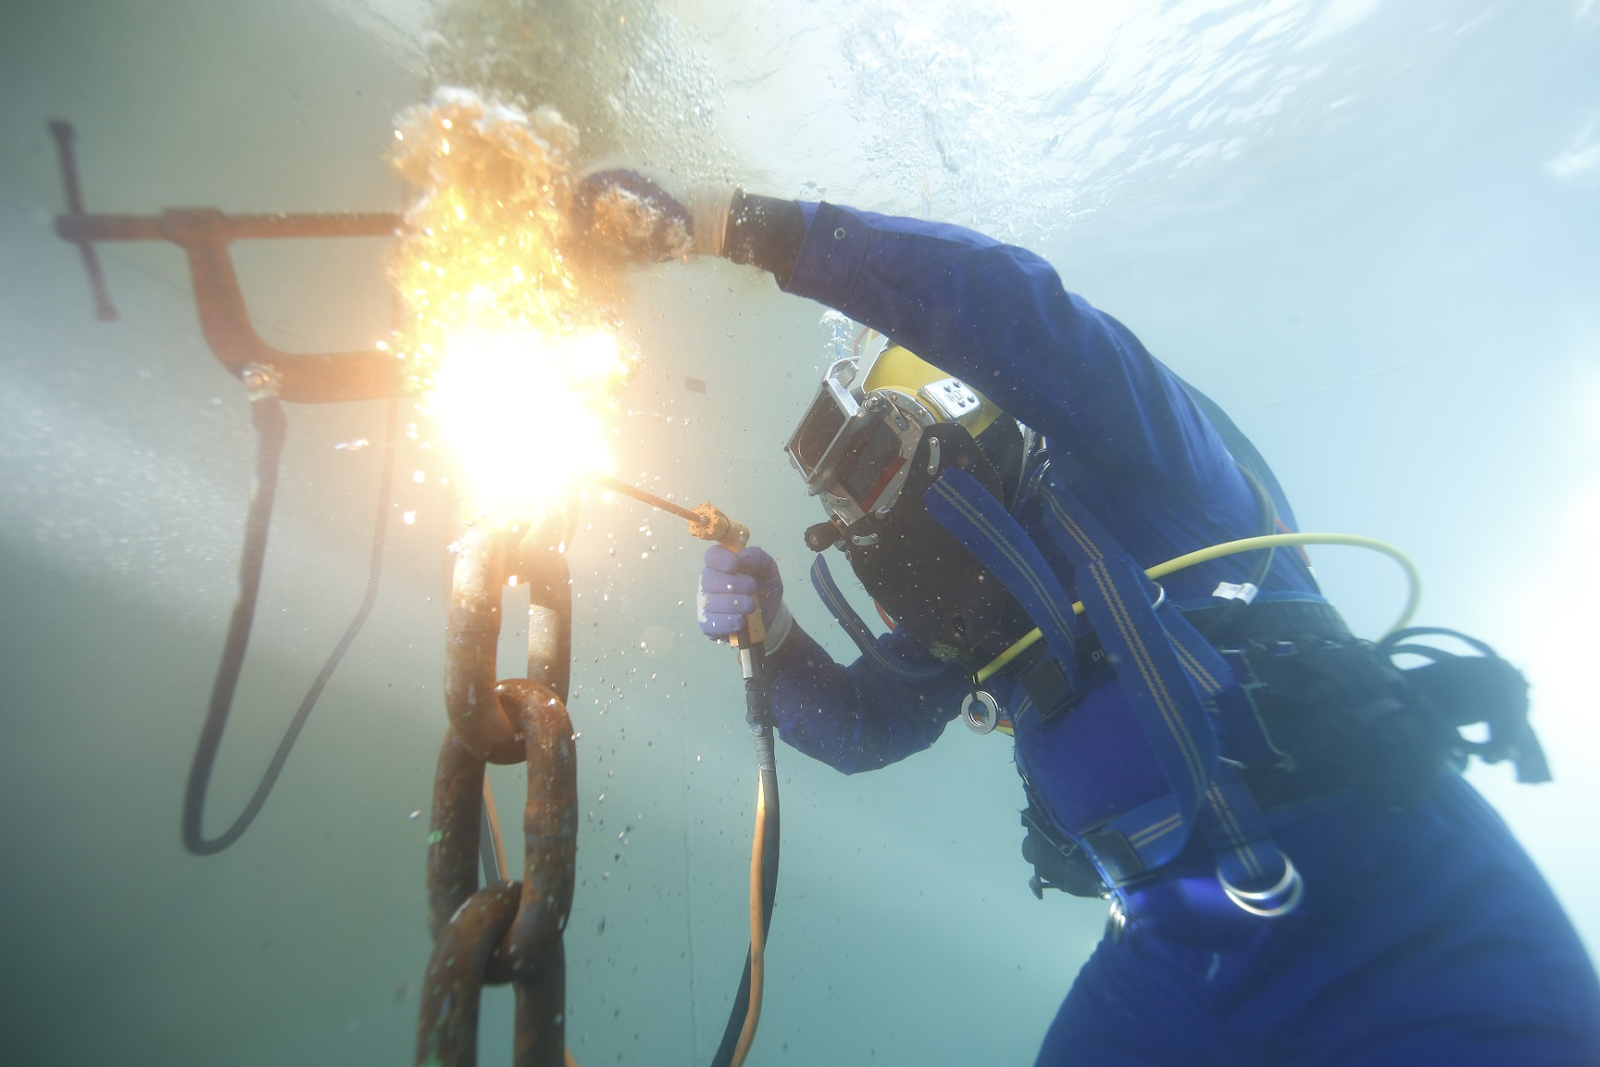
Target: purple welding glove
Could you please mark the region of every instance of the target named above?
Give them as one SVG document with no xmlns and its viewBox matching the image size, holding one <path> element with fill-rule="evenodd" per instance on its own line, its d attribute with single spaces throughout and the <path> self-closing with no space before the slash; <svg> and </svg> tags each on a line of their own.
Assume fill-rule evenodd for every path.
<svg viewBox="0 0 1600 1067">
<path fill-rule="evenodd" d="M 694 251 L 693 223 L 688 208 L 654 182 L 633 170 L 615 169 L 595 172 L 581 180 L 574 195 L 570 220 L 576 245 L 585 255 L 631 262 L 661 262 L 685 257 Z"/>
<path fill-rule="evenodd" d="M 765 649 L 770 655 L 786 639 L 793 625 L 792 615 L 782 599 L 783 585 L 776 561 L 762 549 L 752 546 L 736 554 L 718 544 L 707 549 L 698 592 L 698 619 L 701 631 L 714 640 L 726 639 L 744 629 L 747 616 L 754 612 L 759 602 L 766 632 Z"/>
</svg>

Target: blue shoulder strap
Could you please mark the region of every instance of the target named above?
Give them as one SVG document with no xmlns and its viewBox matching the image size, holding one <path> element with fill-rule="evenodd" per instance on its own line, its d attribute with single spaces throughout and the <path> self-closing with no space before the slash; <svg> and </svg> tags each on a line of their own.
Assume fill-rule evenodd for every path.
<svg viewBox="0 0 1600 1067">
<path fill-rule="evenodd" d="M 1158 610 L 1150 605 L 1150 580 L 1060 479 L 1047 475 L 1043 497 L 1047 534 L 1074 565 L 1077 589 L 1091 623 L 1112 657 L 1118 677 L 1155 752 L 1184 819 L 1198 824 L 1215 858 L 1224 887 L 1240 906 L 1276 896 L 1276 906 L 1261 913 L 1278 915 L 1298 902 L 1298 877 L 1272 841 L 1267 823 L 1233 765 L 1219 760 L 1215 726 L 1219 699 L 1235 680 L 1221 655 L 1169 604 Z"/>
<path fill-rule="evenodd" d="M 810 569 L 810 581 L 824 605 L 865 657 L 887 673 L 903 681 L 921 681 L 930 679 L 944 673 L 946 666 L 941 663 L 927 665 L 914 663 L 889 651 L 881 646 L 867 626 L 846 600 L 832 576 L 823 556 L 819 554 Z"/>
<path fill-rule="evenodd" d="M 1159 591 L 1073 494 L 1052 474 L 1044 483 L 1043 502 L 1049 536 L 1074 564 L 1076 587 L 1090 622 L 1107 652 L 1171 792 L 1127 813 L 1086 836 L 1083 843 L 1113 886 L 1125 883 L 1176 858 L 1198 823 L 1214 853 L 1224 885 L 1253 901 L 1263 885 L 1276 879 L 1286 886 L 1293 871 L 1272 843 L 1263 817 L 1232 767 L 1220 761 L 1213 717 L 1216 700 L 1233 681 L 1223 658 L 1170 606 L 1159 613 L 1150 601 Z M 1071 601 L 1026 533 L 996 499 L 964 471 L 949 470 L 924 495 L 929 512 L 1000 578 L 1029 612 L 1063 665 L 1073 662 L 1066 606 Z"/>
<path fill-rule="evenodd" d="M 1072 627 L 1072 599 L 1031 540 L 997 500 L 967 472 L 955 468 L 945 471 L 923 495 L 925 509 L 995 575 L 1032 619 L 1067 675 L 1070 686 L 1075 644 Z"/>
</svg>

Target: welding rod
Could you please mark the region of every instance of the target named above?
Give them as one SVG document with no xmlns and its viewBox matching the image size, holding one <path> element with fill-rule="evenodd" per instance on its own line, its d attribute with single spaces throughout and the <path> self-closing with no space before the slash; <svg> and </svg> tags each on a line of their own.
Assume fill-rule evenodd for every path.
<svg viewBox="0 0 1600 1067">
<path fill-rule="evenodd" d="M 689 533 L 698 539 L 715 542 L 736 553 L 749 545 L 749 529 L 743 524 L 735 522 L 708 501 L 692 509 L 688 509 L 627 483 L 597 472 L 591 472 L 588 477 L 604 487 L 685 519 L 689 526 Z M 757 617 L 753 627 L 760 632 L 760 622 Z"/>
<path fill-rule="evenodd" d="M 706 516 L 638 488 L 628 483 L 598 472 L 591 472 L 590 478 L 604 487 L 685 519 L 692 525 L 699 526 L 706 524 Z"/>
</svg>

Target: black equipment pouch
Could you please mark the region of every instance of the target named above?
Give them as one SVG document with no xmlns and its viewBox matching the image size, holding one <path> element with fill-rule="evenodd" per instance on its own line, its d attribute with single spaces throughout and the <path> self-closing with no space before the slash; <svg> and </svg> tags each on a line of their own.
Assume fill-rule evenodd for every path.
<svg viewBox="0 0 1600 1067">
<path fill-rule="evenodd" d="M 1087 853 L 1076 844 L 1059 836 L 1052 830 L 1049 817 L 1039 810 L 1037 803 L 1030 794 L 1028 808 L 1021 812 L 1021 822 L 1027 831 L 1022 847 L 1022 856 L 1036 871 L 1029 881 L 1029 886 L 1035 897 L 1042 899 L 1044 889 L 1057 889 L 1074 896 L 1102 899 L 1109 891 Z"/>
<path fill-rule="evenodd" d="M 1355 788 L 1385 806 L 1404 806 L 1421 799 L 1437 782 L 1460 740 L 1442 716 L 1371 643 L 1356 640 L 1299 639 L 1252 643 L 1228 653 L 1242 667 L 1242 680 L 1271 747 L 1285 757 L 1271 766 L 1246 766 L 1241 773 L 1263 810 Z"/>
<path fill-rule="evenodd" d="M 1456 737 L 1456 746 L 1462 754 L 1475 754 L 1489 763 L 1512 760 L 1518 782 L 1534 784 L 1552 780 L 1543 751 L 1527 719 L 1529 686 L 1525 677 L 1487 644 L 1453 630 L 1420 627 L 1401 630 L 1385 636 L 1376 650 L 1387 659 L 1406 654 L 1428 659 L 1428 664 L 1401 672 L 1414 691 L 1430 704 L 1452 730 L 1479 723 L 1488 724 L 1488 740 L 1475 743 Z M 1461 641 L 1479 653 L 1475 656 L 1459 656 L 1428 645 L 1409 643 L 1415 637 L 1438 634 Z"/>
<path fill-rule="evenodd" d="M 1184 612 L 1224 654 L 1248 700 L 1246 733 L 1257 734 L 1253 746 L 1245 736 L 1228 737 L 1228 756 L 1242 762 L 1241 774 L 1261 809 L 1270 810 L 1354 789 L 1387 807 L 1404 807 L 1424 798 L 1448 769 L 1459 770 L 1472 753 L 1488 762 L 1513 761 L 1519 782 L 1550 781 L 1544 753 L 1528 722 L 1528 683 L 1522 674 L 1483 642 L 1449 629 L 1413 628 L 1393 632 L 1376 644 L 1353 637 L 1331 605 L 1308 601 L 1260 602 L 1240 612 L 1213 606 Z M 1108 892 L 1087 853 L 1059 832 L 1030 791 L 1023 855 L 1036 869 L 1029 886 L 1038 897 L 1046 887 L 1078 896 L 1102 897 Z M 1067 688 L 1054 659 L 1042 657 L 1018 676 L 1042 714 L 1060 715 L 1071 708 L 1082 694 Z M 1435 634 L 1462 641 L 1478 654 L 1460 656 L 1414 640 Z M 1477 743 L 1460 737 L 1459 728 L 1487 723 L 1488 739 Z M 1404 670 L 1393 662 L 1397 656 L 1420 656 L 1426 664 Z M 1079 663 L 1080 676 L 1093 677 L 1102 663 Z M 1252 760 L 1244 748 L 1265 756 Z"/>
<path fill-rule="evenodd" d="M 1485 643 L 1449 629 L 1415 628 L 1394 632 L 1376 644 L 1345 637 L 1253 638 L 1225 650 L 1235 665 L 1271 747 L 1287 756 L 1275 766 L 1245 767 L 1244 778 L 1264 809 L 1354 787 L 1384 806 L 1404 806 L 1421 799 L 1448 767 L 1459 771 L 1471 753 L 1489 762 L 1514 761 L 1519 782 L 1541 782 L 1550 780 L 1542 749 L 1528 724 L 1527 679 Z M 1425 635 L 1442 635 L 1462 641 L 1479 655 L 1460 656 L 1412 640 Z M 1476 743 L 1460 737 L 1459 728 L 1480 723 L 1488 724 L 1488 740 Z M 1393 660 L 1406 654 L 1426 659 L 1424 666 L 1401 670 Z"/>
<path fill-rule="evenodd" d="M 1060 662 L 1046 650 L 1033 658 L 1034 662 L 1022 668 L 1017 677 L 1043 722 L 1049 723 L 1069 711 L 1081 701 L 1088 690 L 1100 682 L 1113 669 L 1097 635 L 1091 630 L 1078 635 L 1074 645 L 1074 662 L 1072 676 L 1077 682 L 1076 688 L 1070 685 Z"/>
</svg>

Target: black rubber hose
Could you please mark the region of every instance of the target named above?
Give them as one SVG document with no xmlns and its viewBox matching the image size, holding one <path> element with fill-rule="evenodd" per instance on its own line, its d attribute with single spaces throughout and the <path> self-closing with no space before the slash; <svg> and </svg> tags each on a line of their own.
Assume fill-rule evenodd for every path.
<svg viewBox="0 0 1600 1067">
<path fill-rule="evenodd" d="M 762 856 L 762 930 L 769 933 L 778 879 L 780 851 L 780 808 L 778 782 L 775 767 L 775 724 L 772 713 L 770 681 L 765 677 L 759 651 L 752 650 L 755 654 L 755 675 L 746 680 L 747 721 L 750 726 L 757 756 L 759 780 L 765 799 L 765 814 Z M 730 1067 L 748 1014 L 751 985 L 751 958 L 748 949 L 743 972 L 720 1046 L 712 1061 L 712 1067 Z"/>
<path fill-rule="evenodd" d="M 360 607 L 309 688 L 247 806 L 231 826 L 219 836 L 207 839 L 202 828 L 206 795 L 243 666 L 256 607 L 286 430 L 286 417 L 277 399 L 265 398 L 252 401 L 252 419 L 257 435 L 257 460 L 241 555 L 239 588 L 206 715 L 187 780 L 182 825 L 184 847 L 193 854 L 210 855 L 228 848 L 247 830 L 267 800 L 297 738 L 326 685 L 370 614 L 379 588 L 395 458 L 398 400 L 389 401 L 385 449 L 366 591 Z"/>
</svg>

